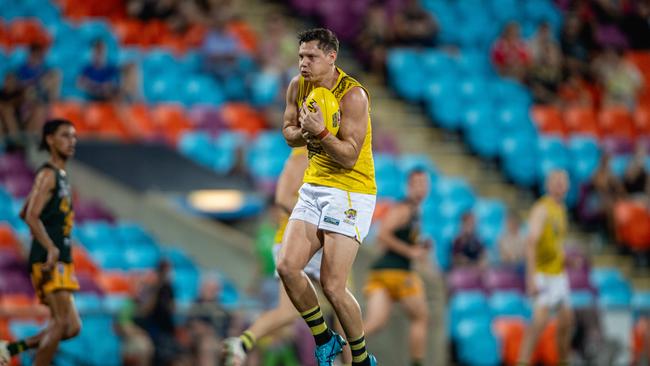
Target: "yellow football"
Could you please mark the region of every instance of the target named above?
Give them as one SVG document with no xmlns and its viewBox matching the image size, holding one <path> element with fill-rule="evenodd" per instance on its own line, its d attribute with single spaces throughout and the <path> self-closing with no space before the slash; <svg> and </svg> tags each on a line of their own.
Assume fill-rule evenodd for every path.
<svg viewBox="0 0 650 366">
<path fill-rule="evenodd" d="M 313 112 L 315 111 L 314 104 L 318 105 L 322 113 L 325 125 L 331 134 L 336 135 L 340 127 L 340 112 L 339 105 L 337 100 L 330 90 L 323 87 L 317 87 L 311 91 L 306 100 L 306 105 L 309 111 Z"/>
</svg>

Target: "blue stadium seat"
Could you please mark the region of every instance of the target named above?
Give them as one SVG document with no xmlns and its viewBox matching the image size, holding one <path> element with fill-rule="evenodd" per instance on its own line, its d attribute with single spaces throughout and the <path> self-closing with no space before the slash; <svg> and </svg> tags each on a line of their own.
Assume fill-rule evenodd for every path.
<svg viewBox="0 0 650 366">
<path fill-rule="evenodd" d="M 616 287 L 620 284 L 626 282 L 619 270 L 615 268 L 603 267 L 601 268 L 595 268 L 591 270 L 590 277 L 590 281 L 593 286 L 599 290 L 609 287 Z"/>
<path fill-rule="evenodd" d="M 458 233 L 460 228 L 459 222 L 457 221 L 445 221 L 437 223 L 428 220 L 428 224 L 423 225 L 423 232 L 433 238 L 435 248 L 434 253 L 438 264 L 443 271 L 447 271 L 451 266 L 451 258 L 452 244 L 454 239 Z"/>
<path fill-rule="evenodd" d="M 536 144 L 535 138 L 527 134 L 520 134 L 519 133 L 504 136 L 501 142 L 501 146 L 500 153 L 506 175 L 517 184 L 524 186 L 531 187 L 537 182 L 538 174 L 537 149 L 535 148 Z"/>
<path fill-rule="evenodd" d="M 571 304 L 572 308 L 577 309 L 583 309 L 593 307 L 595 299 L 591 291 L 583 290 L 577 290 L 571 292 Z"/>
<path fill-rule="evenodd" d="M 396 162 L 394 157 L 386 154 L 377 154 L 374 156 L 375 170 L 375 174 L 378 191 L 378 197 L 383 198 L 401 199 L 403 193 L 403 183 L 402 174 Z"/>
<path fill-rule="evenodd" d="M 419 54 L 422 69 L 422 73 L 426 76 L 427 80 L 433 80 L 437 79 L 442 75 L 450 76 L 449 75 L 454 73 L 456 64 L 452 58 L 447 53 L 437 49 L 427 49 L 422 51 L 420 55 Z"/>
<path fill-rule="evenodd" d="M 627 307 L 630 305 L 632 294 L 631 288 L 629 284 L 618 270 L 613 268 L 596 268 L 591 271 L 590 276 L 590 280 L 592 284 L 599 292 L 599 305 L 606 308 Z"/>
<path fill-rule="evenodd" d="M 88 222 L 83 225 L 79 226 L 78 234 L 82 244 L 89 249 L 114 245 L 119 243 L 116 237 L 112 226 L 105 222 Z"/>
<path fill-rule="evenodd" d="M 133 244 L 139 243 L 144 244 L 155 245 L 155 239 L 141 226 L 135 222 L 121 221 L 114 226 L 114 231 L 117 236 L 123 243 L 128 245 Z"/>
<path fill-rule="evenodd" d="M 144 55 L 142 66 L 144 73 L 147 74 L 153 73 L 156 74 L 163 74 L 168 73 L 171 71 L 175 71 L 178 67 L 178 61 L 173 54 L 166 50 L 162 49 L 155 49 Z"/>
<path fill-rule="evenodd" d="M 26 62 L 28 54 L 26 47 L 22 46 L 17 46 L 19 47 L 14 47 L 12 51 L 7 55 L 7 60 L 8 64 L 6 65 L 8 69 L 13 70 L 17 69 L 20 66 Z"/>
<path fill-rule="evenodd" d="M 264 180 L 274 180 L 278 179 L 281 173 L 288 155 L 289 154 L 280 155 L 258 154 L 251 154 L 252 157 L 249 161 L 248 167 L 249 171 L 254 178 Z"/>
<path fill-rule="evenodd" d="M 117 61 L 118 65 L 123 66 L 130 63 L 134 63 L 140 65 L 144 56 L 142 52 L 139 48 L 135 47 L 121 47 L 118 52 L 117 57 Z"/>
<path fill-rule="evenodd" d="M 635 312 L 641 314 L 645 314 L 650 315 L 650 291 L 645 291 L 643 292 L 637 292 L 633 294 L 632 301 L 632 306 Z"/>
<path fill-rule="evenodd" d="M 436 183 L 435 187 L 432 187 L 432 192 L 437 197 L 441 199 L 446 199 L 454 201 L 457 204 L 464 210 L 469 210 L 474 204 L 476 199 L 473 190 L 466 181 L 460 178 L 450 177 L 441 177 Z"/>
<path fill-rule="evenodd" d="M 289 152 L 290 148 L 287 144 L 281 131 L 264 131 L 260 132 L 254 140 L 248 150 L 254 151 L 258 151 L 262 153 L 277 153 L 281 150 L 284 150 L 284 152 Z"/>
<path fill-rule="evenodd" d="M 219 85 L 212 79 L 206 76 L 200 75 L 192 75 L 182 79 L 180 83 L 182 88 L 182 95 L 179 97 L 186 106 L 192 106 L 196 104 L 203 104 L 215 106 L 221 106 L 225 101 L 225 96 Z"/>
<path fill-rule="evenodd" d="M 178 143 L 178 149 L 182 154 L 200 164 L 211 168 L 214 160 L 217 155 L 217 149 L 208 133 L 200 131 L 202 132 L 188 132 L 182 135 Z"/>
<path fill-rule="evenodd" d="M 110 314 L 114 315 L 119 313 L 127 304 L 127 303 L 132 301 L 128 296 L 124 295 L 110 294 L 106 294 L 103 299 L 103 309 Z"/>
<path fill-rule="evenodd" d="M 188 270 L 197 271 L 197 267 L 193 260 L 181 247 L 177 246 L 171 246 L 163 249 L 163 256 L 171 262 L 174 269 L 184 270 Z"/>
<path fill-rule="evenodd" d="M 449 322 L 452 338 L 456 340 L 459 335 L 459 326 L 462 320 L 490 321 L 492 317 L 488 303 L 483 293 L 476 291 L 466 291 L 464 292 L 458 292 L 452 296 L 449 302 Z"/>
<path fill-rule="evenodd" d="M 600 149 L 597 141 L 593 137 L 585 136 L 572 136 L 568 142 L 568 148 L 571 160 L 571 176 L 578 184 L 589 180 L 597 168 L 600 158 Z"/>
<path fill-rule="evenodd" d="M 145 270 L 154 269 L 160 261 L 160 251 L 156 246 L 150 245 L 146 245 L 134 243 L 134 244 L 127 246 L 124 252 L 124 256 L 125 266 L 130 270 Z"/>
<path fill-rule="evenodd" d="M 610 160 L 610 166 L 611 172 L 619 178 L 623 176 L 628 165 L 632 157 L 628 155 L 614 155 Z"/>
<path fill-rule="evenodd" d="M 106 246 L 102 247 L 89 248 L 89 253 L 94 262 L 98 264 L 100 268 L 111 270 L 124 270 L 128 269 L 128 265 L 125 260 L 123 248 L 121 246 L 111 247 Z"/>
<path fill-rule="evenodd" d="M 101 299 L 97 294 L 91 293 L 78 292 L 74 294 L 75 304 L 79 313 L 82 317 L 88 314 L 94 314 L 96 315 L 102 313 L 104 310 L 102 297 Z"/>
<path fill-rule="evenodd" d="M 439 79 L 430 81 L 424 91 L 424 100 L 427 107 L 427 112 L 431 119 L 444 128 L 449 129 L 455 129 L 460 127 L 462 116 L 462 105 L 460 99 L 458 85 L 454 78 L 446 76 Z"/>
<path fill-rule="evenodd" d="M 538 158 L 539 156 L 538 174 L 540 181 L 540 186 L 543 186 L 543 182 L 548 174 L 553 170 L 558 169 L 568 169 L 570 157 L 562 139 L 554 136 L 541 136 L 538 140 Z"/>
<path fill-rule="evenodd" d="M 498 105 L 520 104 L 530 106 L 532 103 L 532 96 L 525 86 L 513 80 L 503 78 L 499 78 L 492 81 L 489 85 L 485 93 L 491 96 L 494 102 Z"/>
<path fill-rule="evenodd" d="M 397 156 L 396 162 L 402 174 L 406 175 L 413 170 L 418 169 L 427 171 L 430 175 L 431 181 L 434 184 L 437 179 L 438 174 L 434 164 L 429 157 L 423 154 L 412 154 L 404 153 Z"/>
<path fill-rule="evenodd" d="M 523 103 L 505 103 L 497 109 L 495 117 L 500 131 L 516 131 L 525 130 L 532 127 L 532 123 L 530 119 L 529 110 L 527 105 Z"/>
<path fill-rule="evenodd" d="M 489 61 L 486 53 L 473 50 L 463 50 L 457 61 L 458 69 L 459 74 L 470 76 L 472 75 L 486 77 L 494 75 L 494 71 Z"/>
<path fill-rule="evenodd" d="M 420 100 L 422 95 L 422 88 L 423 84 L 421 78 L 421 73 L 415 71 L 420 69 L 421 64 L 419 56 L 415 51 L 404 49 L 395 49 L 388 52 L 387 65 L 389 81 L 390 83 L 400 96 L 412 102 Z"/>
<path fill-rule="evenodd" d="M 489 303 L 491 312 L 494 317 L 505 316 L 519 316 L 527 319 L 530 318 L 531 312 L 530 305 L 524 296 L 518 292 L 512 291 L 497 291 L 490 296 Z"/>
<path fill-rule="evenodd" d="M 610 289 L 605 292 L 602 292 L 599 297 L 599 305 L 605 309 L 626 308 L 630 307 L 631 299 L 631 293 L 629 289 L 625 288 L 620 288 L 618 289 Z"/>
<path fill-rule="evenodd" d="M 495 366 L 501 364 L 500 344 L 499 341 L 492 331 L 490 322 L 480 319 L 464 319 L 458 324 L 457 347 L 458 358 L 461 364 L 483 366 Z"/>
<path fill-rule="evenodd" d="M 254 106 L 261 107 L 265 107 L 272 104 L 276 99 L 278 97 L 281 86 L 281 80 L 279 75 L 267 72 L 262 72 L 257 74 L 253 77 L 251 101 Z"/>
<path fill-rule="evenodd" d="M 178 91 L 181 83 L 177 74 L 169 71 L 160 71 L 159 73 L 155 73 L 149 70 L 145 72 L 144 79 L 144 97 L 148 102 L 155 103 L 177 101 L 181 99 L 181 95 Z"/>
<path fill-rule="evenodd" d="M 490 159 L 496 157 L 500 148 L 501 131 L 495 123 L 493 114 L 491 108 L 484 104 L 477 105 L 468 107 L 464 112 L 463 121 L 465 132 L 465 139 L 472 150 L 482 157 Z"/>
<path fill-rule="evenodd" d="M 175 299 L 180 302 L 193 302 L 197 298 L 199 291 L 200 276 L 198 271 L 195 269 L 182 268 L 182 269 L 175 268 L 172 277 L 172 283 L 175 295 Z"/>
</svg>

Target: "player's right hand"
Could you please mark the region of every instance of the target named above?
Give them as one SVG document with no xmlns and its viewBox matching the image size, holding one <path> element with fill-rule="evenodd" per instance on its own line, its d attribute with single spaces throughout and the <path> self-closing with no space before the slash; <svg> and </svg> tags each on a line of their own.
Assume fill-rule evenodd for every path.
<svg viewBox="0 0 650 366">
<path fill-rule="evenodd" d="M 56 264 L 59 258 L 60 253 L 58 248 L 57 248 L 53 246 L 49 248 L 48 247 L 47 255 L 47 259 L 45 263 L 42 267 L 42 271 L 48 272 L 52 270 Z"/>
</svg>

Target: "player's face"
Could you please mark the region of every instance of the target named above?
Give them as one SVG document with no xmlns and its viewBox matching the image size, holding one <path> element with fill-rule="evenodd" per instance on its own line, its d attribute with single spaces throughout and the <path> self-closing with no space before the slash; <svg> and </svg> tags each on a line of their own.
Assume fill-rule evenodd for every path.
<svg viewBox="0 0 650 366">
<path fill-rule="evenodd" d="M 564 199 L 568 190 L 569 186 L 569 180 L 566 172 L 562 171 L 557 171 L 550 174 L 547 185 L 548 183 L 547 189 L 550 195 L 560 199 Z"/>
<path fill-rule="evenodd" d="M 301 43 L 299 47 L 299 67 L 301 75 L 308 81 L 318 81 L 323 79 L 332 68 L 336 59 L 336 52 L 333 51 L 325 52 L 318 47 L 319 41 L 315 40 L 313 41 Z"/>
<path fill-rule="evenodd" d="M 77 140 L 76 135 L 76 131 L 74 127 L 70 125 L 61 125 L 57 130 L 50 138 L 50 146 L 52 146 L 54 151 L 60 156 L 65 159 L 71 158 L 74 154 Z"/>
<path fill-rule="evenodd" d="M 430 186 L 430 181 L 428 175 L 420 172 L 420 173 L 413 173 L 409 179 L 409 194 L 411 198 L 417 201 L 421 201 L 425 199 L 429 192 Z"/>
</svg>

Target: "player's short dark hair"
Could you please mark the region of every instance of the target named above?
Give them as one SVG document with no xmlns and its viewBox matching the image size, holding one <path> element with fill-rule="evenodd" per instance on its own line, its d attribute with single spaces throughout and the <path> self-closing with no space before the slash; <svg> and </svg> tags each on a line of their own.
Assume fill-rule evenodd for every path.
<svg viewBox="0 0 650 366">
<path fill-rule="evenodd" d="M 72 122 L 68 120 L 64 119 L 51 119 L 46 122 L 43 126 L 42 131 L 42 135 L 40 144 L 39 148 L 42 150 L 49 150 L 49 145 L 47 142 L 47 136 L 55 134 L 59 127 L 66 125 L 74 126 Z"/>
<path fill-rule="evenodd" d="M 325 52 L 333 51 L 338 53 L 339 49 L 339 42 L 335 34 L 331 30 L 323 28 L 313 28 L 300 32 L 298 35 L 299 44 L 316 40 L 318 41 L 318 48 Z"/>
<path fill-rule="evenodd" d="M 408 171 L 407 178 L 409 179 L 418 174 L 426 174 L 428 173 L 427 169 L 423 166 L 416 166 L 414 167 Z"/>
</svg>

